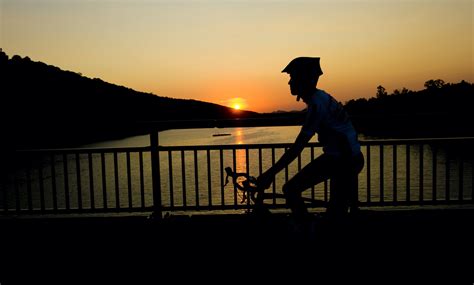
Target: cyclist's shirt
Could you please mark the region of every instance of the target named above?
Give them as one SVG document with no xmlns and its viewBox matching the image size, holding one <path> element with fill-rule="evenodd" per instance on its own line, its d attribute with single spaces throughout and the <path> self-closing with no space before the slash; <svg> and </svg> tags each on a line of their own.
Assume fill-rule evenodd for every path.
<svg viewBox="0 0 474 285">
<path fill-rule="evenodd" d="M 311 136 L 318 132 L 318 140 L 323 146 L 323 152 L 327 154 L 340 156 L 341 155 L 355 155 L 360 153 L 360 145 L 357 138 L 357 134 L 347 114 L 342 105 L 338 102 L 330 95 L 324 91 L 318 89 L 311 97 L 308 107 L 305 122 L 302 127 L 301 132 Z"/>
</svg>

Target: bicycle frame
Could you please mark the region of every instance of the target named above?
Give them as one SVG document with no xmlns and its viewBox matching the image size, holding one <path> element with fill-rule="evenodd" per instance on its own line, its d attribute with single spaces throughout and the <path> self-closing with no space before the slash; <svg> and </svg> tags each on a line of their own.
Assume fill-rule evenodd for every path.
<svg viewBox="0 0 474 285">
<path fill-rule="evenodd" d="M 265 189 L 259 188 L 257 184 L 257 179 L 247 173 L 234 172 L 230 166 L 225 168 L 226 173 L 225 186 L 229 183 L 229 177 L 231 178 L 233 183 L 234 187 L 242 193 L 242 197 L 241 204 L 246 202 L 250 205 L 252 201 L 254 204 L 253 209 L 261 210 L 265 209 L 264 213 L 269 211 L 265 208 L 264 199 L 279 198 L 285 198 L 284 194 L 265 193 Z M 326 202 L 324 201 L 308 198 L 302 197 L 303 200 L 317 206 L 326 207 Z M 239 180 L 242 176 L 245 180 Z"/>
</svg>

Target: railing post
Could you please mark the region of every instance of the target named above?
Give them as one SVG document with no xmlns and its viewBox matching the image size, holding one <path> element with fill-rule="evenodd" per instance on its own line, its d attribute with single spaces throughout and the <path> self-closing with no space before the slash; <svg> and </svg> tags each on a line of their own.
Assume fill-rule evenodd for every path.
<svg viewBox="0 0 474 285">
<path fill-rule="evenodd" d="M 154 128 L 150 133 L 151 160 L 152 181 L 153 197 L 153 212 L 151 218 L 159 220 L 163 219 L 162 218 L 161 192 L 160 162 L 159 159 L 159 144 L 158 131 Z"/>
</svg>

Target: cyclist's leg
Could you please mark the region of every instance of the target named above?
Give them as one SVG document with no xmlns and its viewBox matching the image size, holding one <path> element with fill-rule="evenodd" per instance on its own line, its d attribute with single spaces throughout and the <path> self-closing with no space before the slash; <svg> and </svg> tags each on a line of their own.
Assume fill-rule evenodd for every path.
<svg viewBox="0 0 474 285">
<path fill-rule="evenodd" d="M 331 176 L 330 187 L 330 199 L 327 213 L 332 216 L 339 217 L 347 214 L 350 206 L 352 207 L 356 207 L 358 196 L 358 175 L 362 169 L 364 164 L 363 154 L 360 155 L 341 160 L 337 171 Z"/>
<path fill-rule="evenodd" d="M 352 165 L 352 174 L 350 175 L 349 186 L 349 206 L 351 210 L 351 212 L 355 210 L 358 210 L 358 182 L 358 178 L 359 174 L 363 168 L 365 163 L 364 157 L 362 153 L 360 153 L 360 154 L 353 158 L 351 165 Z"/>
<path fill-rule="evenodd" d="M 329 217 L 342 217 L 348 213 L 349 205 L 349 188 L 352 183 L 349 180 L 352 178 L 346 170 L 340 169 L 340 172 L 334 175 L 330 179 L 330 197 L 328 206 L 326 212 Z"/>
<path fill-rule="evenodd" d="M 336 162 L 332 157 L 323 154 L 308 164 L 285 184 L 282 189 L 289 207 L 290 208 L 295 219 L 304 219 L 309 215 L 305 204 L 301 196 L 303 191 L 329 178 L 335 170 Z"/>
</svg>

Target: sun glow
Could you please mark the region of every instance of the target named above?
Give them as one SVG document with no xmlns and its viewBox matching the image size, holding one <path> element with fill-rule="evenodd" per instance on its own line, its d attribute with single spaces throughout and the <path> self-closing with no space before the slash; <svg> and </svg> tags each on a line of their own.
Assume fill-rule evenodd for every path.
<svg viewBox="0 0 474 285">
<path fill-rule="evenodd" d="M 227 100 L 225 105 L 226 105 L 235 110 L 244 110 L 247 108 L 247 104 L 246 99 L 240 97 L 236 97 Z"/>
</svg>

